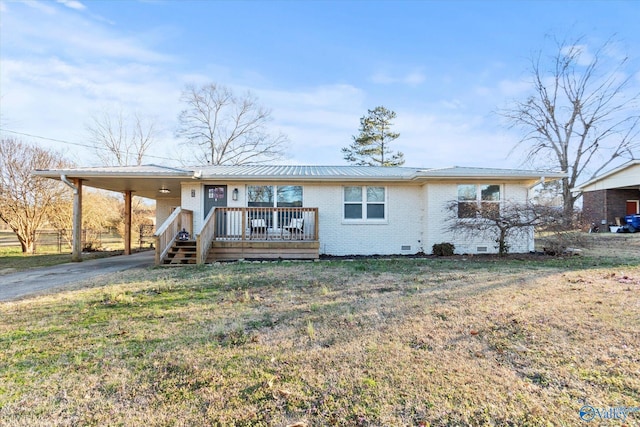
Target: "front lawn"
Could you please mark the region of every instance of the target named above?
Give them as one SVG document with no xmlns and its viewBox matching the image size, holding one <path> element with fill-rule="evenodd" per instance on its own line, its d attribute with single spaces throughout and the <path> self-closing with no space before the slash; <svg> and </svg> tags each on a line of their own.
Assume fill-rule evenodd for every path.
<svg viewBox="0 0 640 427">
<path fill-rule="evenodd" d="M 526 425 L 580 425 L 579 410 L 586 404 L 599 408 L 640 406 L 640 267 L 637 259 L 581 257 L 568 259 L 486 260 L 472 258 L 339 261 L 312 263 L 238 263 L 129 272 L 101 278 L 87 289 L 0 304 L 0 420 L 8 426 L 97 425 L 199 426 L 203 425 L 280 426 L 301 422 L 309 426 Z M 640 423 L 639 413 L 628 415 L 627 425 Z"/>
</svg>

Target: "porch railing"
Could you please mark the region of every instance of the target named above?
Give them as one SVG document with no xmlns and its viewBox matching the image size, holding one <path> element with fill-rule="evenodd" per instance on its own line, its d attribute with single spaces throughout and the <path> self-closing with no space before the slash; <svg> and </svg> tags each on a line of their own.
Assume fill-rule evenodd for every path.
<svg viewBox="0 0 640 427">
<path fill-rule="evenodd" d="M 177 235 L 183 228 L 192 235 L 193 231 L 193 212 L 190 210 L 186 210 L 179 207 L 178 206 L 162 225 L 154 234 L 155 242 L 155 264 L 159 265 L 171 247 Z"/>
<path fill-rule="evenodd" d="M 297 240 L 317 241 L 319 225 L 318 218 L 318 208 L 299 207 L 218 207 L 213 214 L 209 225 L 213 230 L 210 240 L 242 241 L 247 240 L 278 240 L 282 241 Z M 200 235 L 205 236 L 204 227 Z"/>
<path fill-rule="evenodd" d="M 217 215 L 217 208 L 214 207 L 209 213 L 205 219 L 202 228 L 196 238 L 197 254 L 197 264 L 202 264 L 206 262 L 208 252 L 214 237 L 215 227 L 215 219 Z"/>
</svg>

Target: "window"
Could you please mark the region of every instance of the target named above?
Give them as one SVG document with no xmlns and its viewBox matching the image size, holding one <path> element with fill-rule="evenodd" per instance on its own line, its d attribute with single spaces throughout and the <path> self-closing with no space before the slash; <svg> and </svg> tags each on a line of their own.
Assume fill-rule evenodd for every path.
<svg viewBox="0 0 640 427">
<path fill-rule="evenodd" d="M 481 215 L 486 218 L 496 218 L 500 213 L 500 185 L 480 185 L 481 201 Z"/>
<path fill-rule="evenodd" d="M 490 218 L 499 215 L 500 209 L 501 193 L 500 185 L 494 184 L 486 184 L 482 185 L 470 184 L 460 184 L 458 187 L 458 218 L 474 218 L 481 217 Z"/>
<path fill-rule="evenodd" d="M 272 186 L 247 186 L 248 207 L 274 207 L 274 195 Z"/>
<path fill-rule="evenodd" d="M 248 207 L 302 207 L 303 203 L 302 194 L 302 186 L 247 186 L 248 203 Z"/>
<path fill-rule="evenodd" d="M 276 207 L 281 208 L 277 212 L 271 209 L 255 209 L 250 212 L 251 219 L 260 219 L 270 227 L 277 227 L 289 224 L 292 218 L 302 215 L 300 212 L 296 212 L 294 208 L 303 207 L 303 187 L 294 185 L 284 186 L 257 186 L 249 185 L 247 188 L 247 206 L 255 208 L 272 208 Z"/>
<path fill-rule="evenodd" d="M 349 220 L 384 220 L 386 207 L 386 192 L 385 187 L 365 186 L 349 186 L 344 188 L 344 219 Z"/>
<path fill-rule="evenodd" d="M 477 210 L 478 206 L 477 201 L 477 185 L 467 185 L 458 185 L 458 218 L 475 218 L 477 215 Z"/>
<path fill-rule="evenodd" d="M 277 207 L 302 207 L 302 186 L 277 186 Z"/>
</svg>

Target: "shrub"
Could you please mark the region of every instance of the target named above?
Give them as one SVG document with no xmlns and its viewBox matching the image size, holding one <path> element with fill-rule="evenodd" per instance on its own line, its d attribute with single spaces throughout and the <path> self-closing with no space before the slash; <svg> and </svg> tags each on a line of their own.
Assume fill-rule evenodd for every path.
<svg viewBox="0 0 640 427">
<path fill-rule="evenodd" d="M 450 256 L 454 255 L 455 246 L 451 243 L 445 242 L 437 244 L 434 244 L 432 248 L 432 253 L 437 256 Z"/>
</svg>

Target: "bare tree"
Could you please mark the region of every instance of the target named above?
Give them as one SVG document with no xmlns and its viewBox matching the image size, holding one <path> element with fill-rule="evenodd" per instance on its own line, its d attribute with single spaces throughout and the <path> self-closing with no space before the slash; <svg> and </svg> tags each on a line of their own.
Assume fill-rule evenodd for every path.
<svg viewBox="0 0 640 427">
<path fill-rule="evenodd" d="M 96 248 L 97 237 L 100 232 L 110 227 L 117 227 L 122 220 L 120 212 L 123 201 L 113 196 L 108 195 L 103 191 L 83 191 L 82 218 L 82 227 L 85 232 L 83 248 L 89 247 Z M 56 230 L 57 230 L 70 246 L 72 245 L 72 232 L 73 208 L 71 195 L 68 191 L 69 197 L 54 203 L 47 216 L 48 223 Z"/>
<path fill-rule="evenodd" d="M 634 86 L 634 73 L 624 71 L 629 58 L 612 58 L 613 43 L 609 40 L 592 53 L 580 38 L 572 42 L 556 42 L 556 52 L 548 58 L 539 55 L 531 59 L 531 70 L 533 94 L 522 101 L 516 101 L 501 113 L 510 123 L 511 127 L 523 129 L 524 134 L 517 147 L 524 147 L 527 157 L 541 162 L 549 167 L 566 171 L 568 176 L 562 180 L 562 190 L 564 215 L 567 219 L 572 215 L 575 202 L 579 196 L 572 194 L 570 190 L 576 186 L 577 180 L 583 173 L 591 172 L 593 177 L 617 159 L 627 157 L 632 158 L 639 147 L 638 136 L 640 117 L 638 107 L 639 94 Z"/>
<path fill-rule="evenodd" d="M 47 169 L 68 167 L 69 163 L 64 160 L 56 153 L 13 139 L 1 139 L 0 144 L 0 219 L 6 222 L 16 235 L 21 245 L 22 253 L 32 253 L 34 248 L 35 232 L 45 221 L 52 206 L 67 196 L 67 192 L 63 185 L 54 183 L 49 179 L 33 176 L 32 171 L 39 169 Z"/>
<path fill-rule="evenodd" d="M 508 253 L 512 239 L 529 235 L 533 232 L 535 227 L 556 222 L 562 217 L 561 213 L 549 207 L 528 203 L 505 201 L 501 205 L 485 203 L 467 203 L 463 205 L 457 200 L 446 203 L 446 208 L 449 213 L 448 218 L 448 231 L 470 238 L 479 238 L 495 240 L 500 257 Z M 462 208 L 465 212 L 460 214 Z"/>
<path fill-rule="evenodd" d="M 284 134 L 270 135 L 267 125 L 271 118 L 271 111 L 261 106 L 250 92 L 239 98 L 227 87 L 214 84 L 209 84 L 200 87 L 188 86 L 183 92 L 181 99 L 187 106 L 179 115 L 179 126 L 176 134 L 194 149 L 194 160 L 214 165 L 231 164 L 263 163 L 283 157 L 288 140 Z"/>
<path fill-rule="evenodd" d="M 138 113 L 134 113 L 128 116 L 120 109 L 117 113 L 110 113 L 106 111 L 93 115 L 86 128 L 97 155 L 104 165 L 114 166 L 135 165 L 141 165 L 145 155 L 152 146 L 156 133 L 156 125 L 154 121 L 143 117 Z"/>
</svg>

